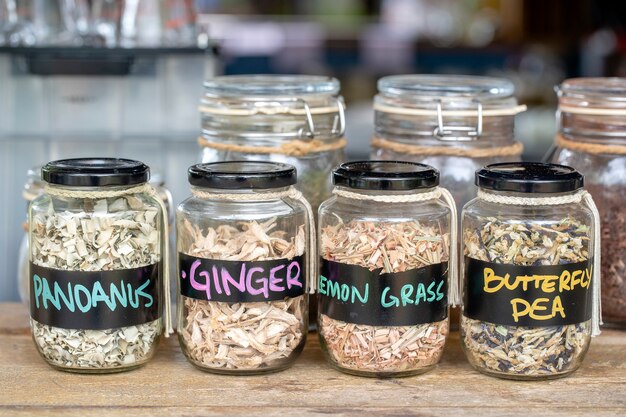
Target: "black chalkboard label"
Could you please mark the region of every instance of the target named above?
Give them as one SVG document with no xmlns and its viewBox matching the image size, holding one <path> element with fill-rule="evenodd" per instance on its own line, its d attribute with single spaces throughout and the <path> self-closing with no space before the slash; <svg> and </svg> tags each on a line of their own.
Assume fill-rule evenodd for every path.
<svg viewBox="0 0 626 417">
<path fill-rule="evenodd" d="M 179 278 L 181 295 L 199 300 L 216 301 L 234 303 L 245 302 L 274 301 L 297 297 L 304 294 L 306 290 L 306 270 L 304 266 L 304 256 L 297 256 L 290 259 L 278 259 L 262 261 L 232 261 L 198 258 L 179 252 Z"/>
<path fill-rule="evenodd" d="M 448 263 L 440 263 L 399 273 L 381 273 L 381 268 L 371 271 L 364 267 L 320 259 L 321 268 L 318 284 L 319 312 L 335 319 L 350 323 L 378 326 L 407 326 L 440 321 L 447 317 L 447 277 Z"/>
<path fill-rule="evenodd" d="M 106 271 L 73 271 L 61 270 L 40 266 L 30 262 L 30 303 L 31 317 L 39 323 L 62 328 L 100 330 L 144 324 L 158 319 L 161 315 L 158 279 L 159 269 L 157 264 L 137 268 Z"/>
<path fill-rule="evenodd" d="M 592 307 L 592 280 L 598 278 L 594 276 L 592 259 L 583 262 L 555 265 L 524 266 L 487 262 L 465 257 L 464 314 L 473 319 L 504 325 L 537 327 L 574 324 L 584 322 L 591 319 Z"/>
</svg>

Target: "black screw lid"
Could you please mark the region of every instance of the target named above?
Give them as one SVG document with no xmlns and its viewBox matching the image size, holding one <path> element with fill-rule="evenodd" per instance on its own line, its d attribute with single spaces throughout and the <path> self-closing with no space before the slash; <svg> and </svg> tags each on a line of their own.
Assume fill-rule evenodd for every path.
<svg viewBox="0 0 626 417">
<path fill-rule="evenodd" d="M 289 164 L 261 161 L 232 161 L 230 162 L 221 162 L 198 164 L 191 166 L 188 171 L 188 180 L 191 185 L 200 187 L 232 190 L 243 189 L 268 189 L 285 187 L 296 184 L 297 176 L 295 167 Z"/>
<path fill-rule="evenodd" d="M 568 166 L 554 164 L 527 162 L 513 162 L 492 164 L 476 171 L 475 184 L 484 189 L 498 191 L 504 191 L 524 193 L 559 193 L 576 191 L 584 186 L 584 178 L 581 173 Z"/>
<path fill-rule="evenodd" d="M 335 185 L 364 190 L 381 190 L 398 191 L 431 188 L 439 185 L 439 171 L 428 165 L 417 163 L 401 161 L 357 161 L 342 164 L 333 171 L 333 181 Z"/>
<path fill-rule="evenodd" d="M 42 179 L 48 183 L 59 185 L 85 187 L 118 186 L 124 186 L 142 184 L 149 180 L 150 174 L 149 167 L 141 162 L 129 159 L 109 158 L 77 158 L 52 161 L 42 167 Z"/>
</svg>

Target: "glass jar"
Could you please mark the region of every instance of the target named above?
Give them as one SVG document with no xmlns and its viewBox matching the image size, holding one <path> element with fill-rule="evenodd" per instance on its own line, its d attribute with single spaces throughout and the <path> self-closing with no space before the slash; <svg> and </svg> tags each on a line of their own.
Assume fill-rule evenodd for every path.
<svg viewBox="0 0 626 417">
<path fill-rule="evenodd" d="M 24 223 L 24 234 L 21 241 L 18 256 L 18 291 L 21 301 L 28 305 L 29 303 L 29 257 L 28 230 L 28 223 L 26 219 Z M 27 179 L 22 194 L 23 197 L 26 202 L 26 218 L 28 215 L 28 206 L 33 200 L 43 193 L 45 184 L 41 179 L 41 166 L 30 168 L 27 172 Z"/>
<path fill-rule="evenodd" d="M 322 349 L 332 366 L 344 372 L 363 376 L 386 377 L 415 375 L 432 369 L 440 361 L 449 328 L 448 311 L 448 289 L 456 289 L 456 211 L 454 202 L 448 191 L 437 187 L 440 173 L 432 167 L 416 163 L 391 161 L 345 162 L 333 172 L 334 196 L 322 204 L 319 210 L 319 230 L 320 270 L 318 285 L 318 328 Z"/>
<path fill-rule="evenodd" d="M 166 306 L 166 325 L 168 325 L 169 299 L 165 238 L 166 216 L 163 204 L 148 184 L 149 168 L 140 162 L 114 158 L 83 158 L 50 162 L 42 168 L 42 179 L 47 183 L 44 194 L 34 200 L 29 207 L 30 285 L 31 327 L 33 338 L 41 356 L 53 367 L 66 371 L 90 373 L 114 372 L 131 369 L 146 363 L 154 354 L 163 326 L 161 306 Z"/>
<path fill-rule="evenodd" d="M 589 194 L 583 190 L 583 176 L 572 168 L 566 166 L 535 163 L 502 163 L 488 166 L 476 172 L 476 184 L 479 188 L 478 197 L 465 206 L 462 216 L 462 245 L 464 257 L 464 300 L 461 321 L 461 342 L 470 364 L 485 374 L 511 379 L 546 379 L 564 376 L 573 372 L 580 366 L 589 346 L 591 336 L 599 333 L 599 300 L 600 282 L 598 253 L 600 244 L 597 212 Z"/>
<path fill-rule="evenodd" d="M 314 232 L 312 212 L 309 204 L 293 186 L 297 180 L 295 167 L 286 164 L 261 161 L 242 161 L 200 164 L 190 167 L 188 176 L 193 194 L 177 208 L 177 237 L 179 290 L 178 307 L 178 334 L 182 351 L 190 362 L 202 370 L 226 374 L 257 374 L 281 370 L 290 366 L 301 352 L 305 344 L 308 322 L 307 280 L 312 270 L 310 264 L 315 259 L 310 251 Z"/>
<path fill-rule="evenodd" d="M 21 302 L 29 305 L 29 288 L 30 284 L 29 271 L 29 254 L 28 231 L 28 224 L 26 220 L 24 224 L 25 232 L 21 242 L 18 257 L 18 290 Z M 26 217 L 28 214 L 28 207 L 31 201 L 43 193 L 45 185 L 41 178 L 41 166 L 37 166 L 29 169 L 27 172 L 27 180 L 24 186 L 22 195 L 27 203 L 26 208 Z M 166 188 L 164 180 L 160 174 L 151 169 L 149 182 L 155 190 L 158 196 L 163 202 L 167 210 L 168 218 L 169 230 L 172 230 L 174 218 L 173 205 L 171 192 Z M 176 290 L 175 281 L 170 291 L 175 298 Z M 173 246 L 174 241 L 170 242 Z"/>
<path fill-rule="evenodd" d="M 519 161 L 523 146 L 514 140 L 514 116 L 524 110 L 526 106 L 519 106 L 514 96 L 514 85 L 506 79 L 474 76 L 448 75 L 398 75 L 381 78 L 378 82 L 379 94 L 374 97 L 375 123 L 375 136 L 372 142 L 372 159 L 394 160 L 403 159 L 430 165 L 441 171 L 441 184 L 453 194 L 459 211 L 477 193 L 472 181 L 475 171 L 487 164 L 508 161 Z"/>
<path fill-rule="evenodd" d="M 298 174 L 298 186 L 315 210 L 330 194 L 330 171 L 345 159 L 344 148 L 346 143 L 344 137 L 345 123 L 343 98 L 339 94 L 340 85 L 338 79 L 322 76 L 298 75 L 234 75 L 217 77 L 205 82 L 205 92 L 200 108 L 202 119 L 202 135 L 199 142 L 202 147 L 202 162 L 253 160 L 265 160 L 290 164 L 296 167 Z"/>
<path fill-rule="evenodd" d="M 171 192 L 167 187 L 165 183 L 165 179 L 162 174 L 158 171 L 151 169 L 149 182 L 154 190 L 156 195 L 162 202 L 167 214 L 168 232 L 167 240 L 169 247 L 175 247 L 175 236 L 174 229 L 175 215 L 173 199 Z M 172 251 L 168 251 L 169 257 L 169 270 L 170 276 L 175 276 L 176 272 L 176 254 Z M 176 300 L 177 288 L 176 280 L 170 280 L 170 300 Z"/>
<path fill-rule="evenodd" d="M 606 324 L 626 328 L 626 242 L 626 78 L 578 78 L 564 81 L 557 89 L 559 100 L 559 109 L 557 116 L 559 123 L 559 133 L 556 139 L 556 148 L 551 160 L 557 163 L 570 165 L 584 174 L 587 187 L 597 203 L 602 218 L 602 307 L 603 319 Z"/>
<path fill-rule="evenodd" d="M 171 226 L 173 226 L 175 219 L 173 197 L 170 190 L 166 186 L 164 178 L 160 172 L 151 169 L 149 182 L 154 189 L 156 194 L 166 208 L 168 224 Z M 172 228 L 170 226 L 170 231 Z"/>
</svg>

